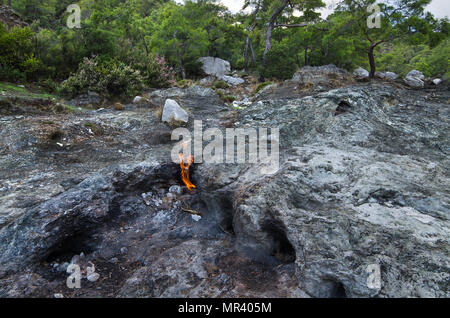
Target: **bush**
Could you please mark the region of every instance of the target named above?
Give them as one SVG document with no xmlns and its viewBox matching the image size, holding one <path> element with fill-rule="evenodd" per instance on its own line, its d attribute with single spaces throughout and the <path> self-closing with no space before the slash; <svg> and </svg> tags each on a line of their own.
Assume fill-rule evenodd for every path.
<svg viewBox="0 0 450 318">
<path fill-rule="evenodd" d="M 30 28 L 26 27 L 24 28 L 14 27 L 8 31 L 4 25 L 0 23 L 0 80 L 4 80 L 14 82 L 22 82 L 28 78 L 33 78 L 40 66 L 40 61 L 34 57 L 32 44 L 33 34 Z"/>
<path fill-rule="evenodd" d="M 107 97 L 118 96 L 123 96 L 130 97 L 142 90 L 144 86 L 144 80 L 139 71 L 135 70 L 121 62 L 113 61 L 100 63 L 97 57 L 90 58 L 85 58 L 78 68 L 78 71 L 61 84 L 59 90 L 60 94 L 72 97 L 85 93 L 89 90 L 96 92 Z"/>
<path fill-rule="evenodd" d="M 121 62 L 112 61 L 100 67 L 99 83 L 93 87 L 98 93 L 113 96 L 123 96 L 130 97 L 135 95 L 144 89 L 144 79 L 141 75 L 140 72 Z"/>
<path fill-rule="evenodd" d="M 175 82 L 176 75 L 172 67 L 169 66 L 166 61 L 164 56 L 159 56 L 156 54 L 154 55 L 149 55 L 142 63 L 138 63 L 136 67 L 140 70 L 144 80 L 145 84 L 151 87 L 160 88 L 168 87 L 174 84 Z"/>
</svg>

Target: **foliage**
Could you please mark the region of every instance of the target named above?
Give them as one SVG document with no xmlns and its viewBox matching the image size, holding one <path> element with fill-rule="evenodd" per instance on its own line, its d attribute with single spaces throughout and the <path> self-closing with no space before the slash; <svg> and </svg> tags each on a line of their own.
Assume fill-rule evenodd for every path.
<svg viewBox="0 0 450 318">
<path fill-rule="evenodd" d="M 100 63 L 98 57 L 92 58 L 85 58 L 79 67 L 78 71 L 61 84 L 60 93 L 67 96 L 74 97 L 79 94 L 86 93 L 90 90 L 106 96 L 120 96 L 122 95 L 130 97 L 142 90 L 144 86 L 144 80 L 139 71 L 135 70 L 121 62 L 112 60 L 108 62 Z"/>
<path fill-rule="evenodd" d="M 245 0 L 245 9 L 234 15 L 217 0 L 187 0 L 182 4 L 176 0 L 80 0 L 76 2 L 82 9 L 81 29 L 66 28 L 67 13 L 65 8 L 74 1 L 66 0 L 14 0 L 11 7 L 28 23 L 29 27 L 8 29 L 0 23 L 0 80 L 21 83 L 28 81 L 40 82 L 51 93 L 62 82 L 58 90 L 72 96 L 93 89 L 107 95 L 130 95 L 144 85 L 158 88 L 176 85 L 176 80 L 187 78 L 195 80 L 200 76 L 198 58 L 202 56 L 219 57 L 229 61 L 234 69 L 242 69 L 267 78 L 289 79 L 297 68 L 307 65 L 323 65 L 332 63 L 349 70 L 361 67 L 395 72 L 402 75 L 413 69 L 418 69 L 428 76 L 440 76 L 448 74 L 449 38 L 449 19 L 437 19 L 423 9 L 431 0 L 377 0 L 382 9 L 381 29 L 367 28 L 367 7 L 376 0 L 343 0 L 326 19 L 322 19 L 318 10 L 325 4 L 320 0 Z M 367 59 L 372 47 L 373 60 Z M 272 32 L 268 41 L 269 28 Z"/>
<path fill-rule="evenodd" d="M 8 31 L 4 25 L 0 23 L 0 63 L 1 67 L 0 72 L 0 80 L 12 81 L 17 82 L 24 81 L 28 79 L 32 79 L 41 65 L 34 55 L 32 45 L 33 33 L 29 27 L 24 28 L 14 27 Z"/>
<path fill-rule="evenodd" d="M 291 79 L 297 68 L 295 57 L 289 53 L 287 47 L 282 45 L 283 44 L 279 44 L 272 47 L 267 56 L 267 66 L 260 69 L 260 73 L 263 77 L 268 78 L 275 78 L 283 80 Z"/>
</svg>

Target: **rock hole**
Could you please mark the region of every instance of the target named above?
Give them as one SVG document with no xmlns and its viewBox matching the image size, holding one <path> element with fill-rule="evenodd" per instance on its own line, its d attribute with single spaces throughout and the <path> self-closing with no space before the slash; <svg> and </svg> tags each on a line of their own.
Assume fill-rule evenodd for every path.
<svg viewBox="0 0 450 318">
<path fill-rule="evenodd" d="M 54 130 L 56 131 L 51 132 L 48 137 L 49 140 L 54 141 L 58 141 L 62 139 L 64 135 L 64 133 L 63 132 L 59 130 Z"/>
<path fill-rule="evenodd" d="M 66 261 L 70 262 L 71 258 L 75 255 L 79 255 L 82 251 L 85 254 L 90 254 L 96 250 L 91 246 L 95 243 L 91 242 L 93 244 L 89 244 L 90 240 L 90 236 L 83 232 L 79 232 L 79 233 L 67 238 L 52 248 L 51 251 L 45 259 L 45 262 L 50 263 L 54 261 Z"/>
<path fill-rule="evenodd" d="M 347 298 L 347 295 L 345 290 L 345 286 L 340 282 L 334 279 L 327 279 L 323 281 L 324 287 L 322 290 L 323 294 L 318 296 L 320 297 L 333 298 Z"/>
<path fill-rule="evenodd" d="M 347 101 L 343 100 L 338 105 L 338 106 L 335 111 L 334 116 L 336 116 L 347 113 L 351 110 L 351 106 Z"/>
<path fill-rule="evenodd" d="M 228 233 L 232 235 L 235 235 L 234 227 L 233 222 L 233 205 L 231 201 L 230 201 L 228 197 L 221 197 L 220 200 L 220 204 L 222 208 L 221 218 L 220 225 L 223 230 Z"/>
<path fill-rule="evenodd" d="M 272 242 L 271 254 L 276 258 L 283 263 L 292 263 L 295 261 L 296 257 L 295 249 L 294 248 L 288 239 L 286 235 L 286 231 L 284 225 L 280 221 L 272 220 L 265 223 L 262 228 L 267 233 L 270 238 Z"/>
</svg>

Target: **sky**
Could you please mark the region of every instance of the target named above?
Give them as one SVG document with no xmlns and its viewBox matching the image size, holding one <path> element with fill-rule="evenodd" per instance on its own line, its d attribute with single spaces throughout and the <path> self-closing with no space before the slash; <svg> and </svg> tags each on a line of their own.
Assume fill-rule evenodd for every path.
<svg viewBox="0 0 450 318">
<path fill-rule="evenodd" d="M 450 16 L 450 5 L 449 0 L 432 0 L 431 4 L 427 8 L 432 14 L 439 18 L 448 17 Z M 221 0 L 222 3 L 228 7 L 233 12 L 239 11 L 242 7 L 244 0 Z M 327 7 L 332 4 L 337 2 L 337 0 L 323 0 L 327 5 Z M 322 12 L 322 16 L 325 17 L 329 14 L 331 10 L 325 8 Z"/>
</svg>

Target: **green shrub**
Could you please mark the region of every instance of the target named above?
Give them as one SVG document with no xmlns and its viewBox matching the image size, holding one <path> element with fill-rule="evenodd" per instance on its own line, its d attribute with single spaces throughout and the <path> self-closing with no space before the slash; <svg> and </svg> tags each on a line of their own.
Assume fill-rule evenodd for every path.
<svg viewBox="0 0 450 318">
<path fill-rule="evenodd" d="M 130 97 L 135 95 L 144 89 L 144 79 L 141 75 L 140 72 L 121 62 L 112 61 L 100 67 L 99 83 L 93 87 L 91 87 L 101 94 L 113 96 L 123 96 Z"/>
<path fill-rule="evenodd" d="M 61 84 L 59 90 L 59 94 L 67 96 L 74 97 L 80 94 L 86 93 L 89 89 L 107 97 L 118 96 L 123 96 L 130 97 L 142 90 L 144 86 L 144 80 L 139 71 L 135 70 L 121 62 L 118 62 L 113 60 L 108 62 L 100 63 L 97 57 L 90 58 L 85 58 L 79 67 L 78 71 Z"/>
<path fill-rule="evenodd" d="M 40 66 L 39 60 L 35 58 L 33 51 L 33 46 L 32 42 L 33 38 L 33 33 L 31 29 L 27 27 L 23 28 L 17 27 L 12 28 L 8 31 L 4 25 L 0 23 L 0 80 L 4 80 L 14 82 L 24 81 L 28 78 L 33 78 Z"/>
</svg>

